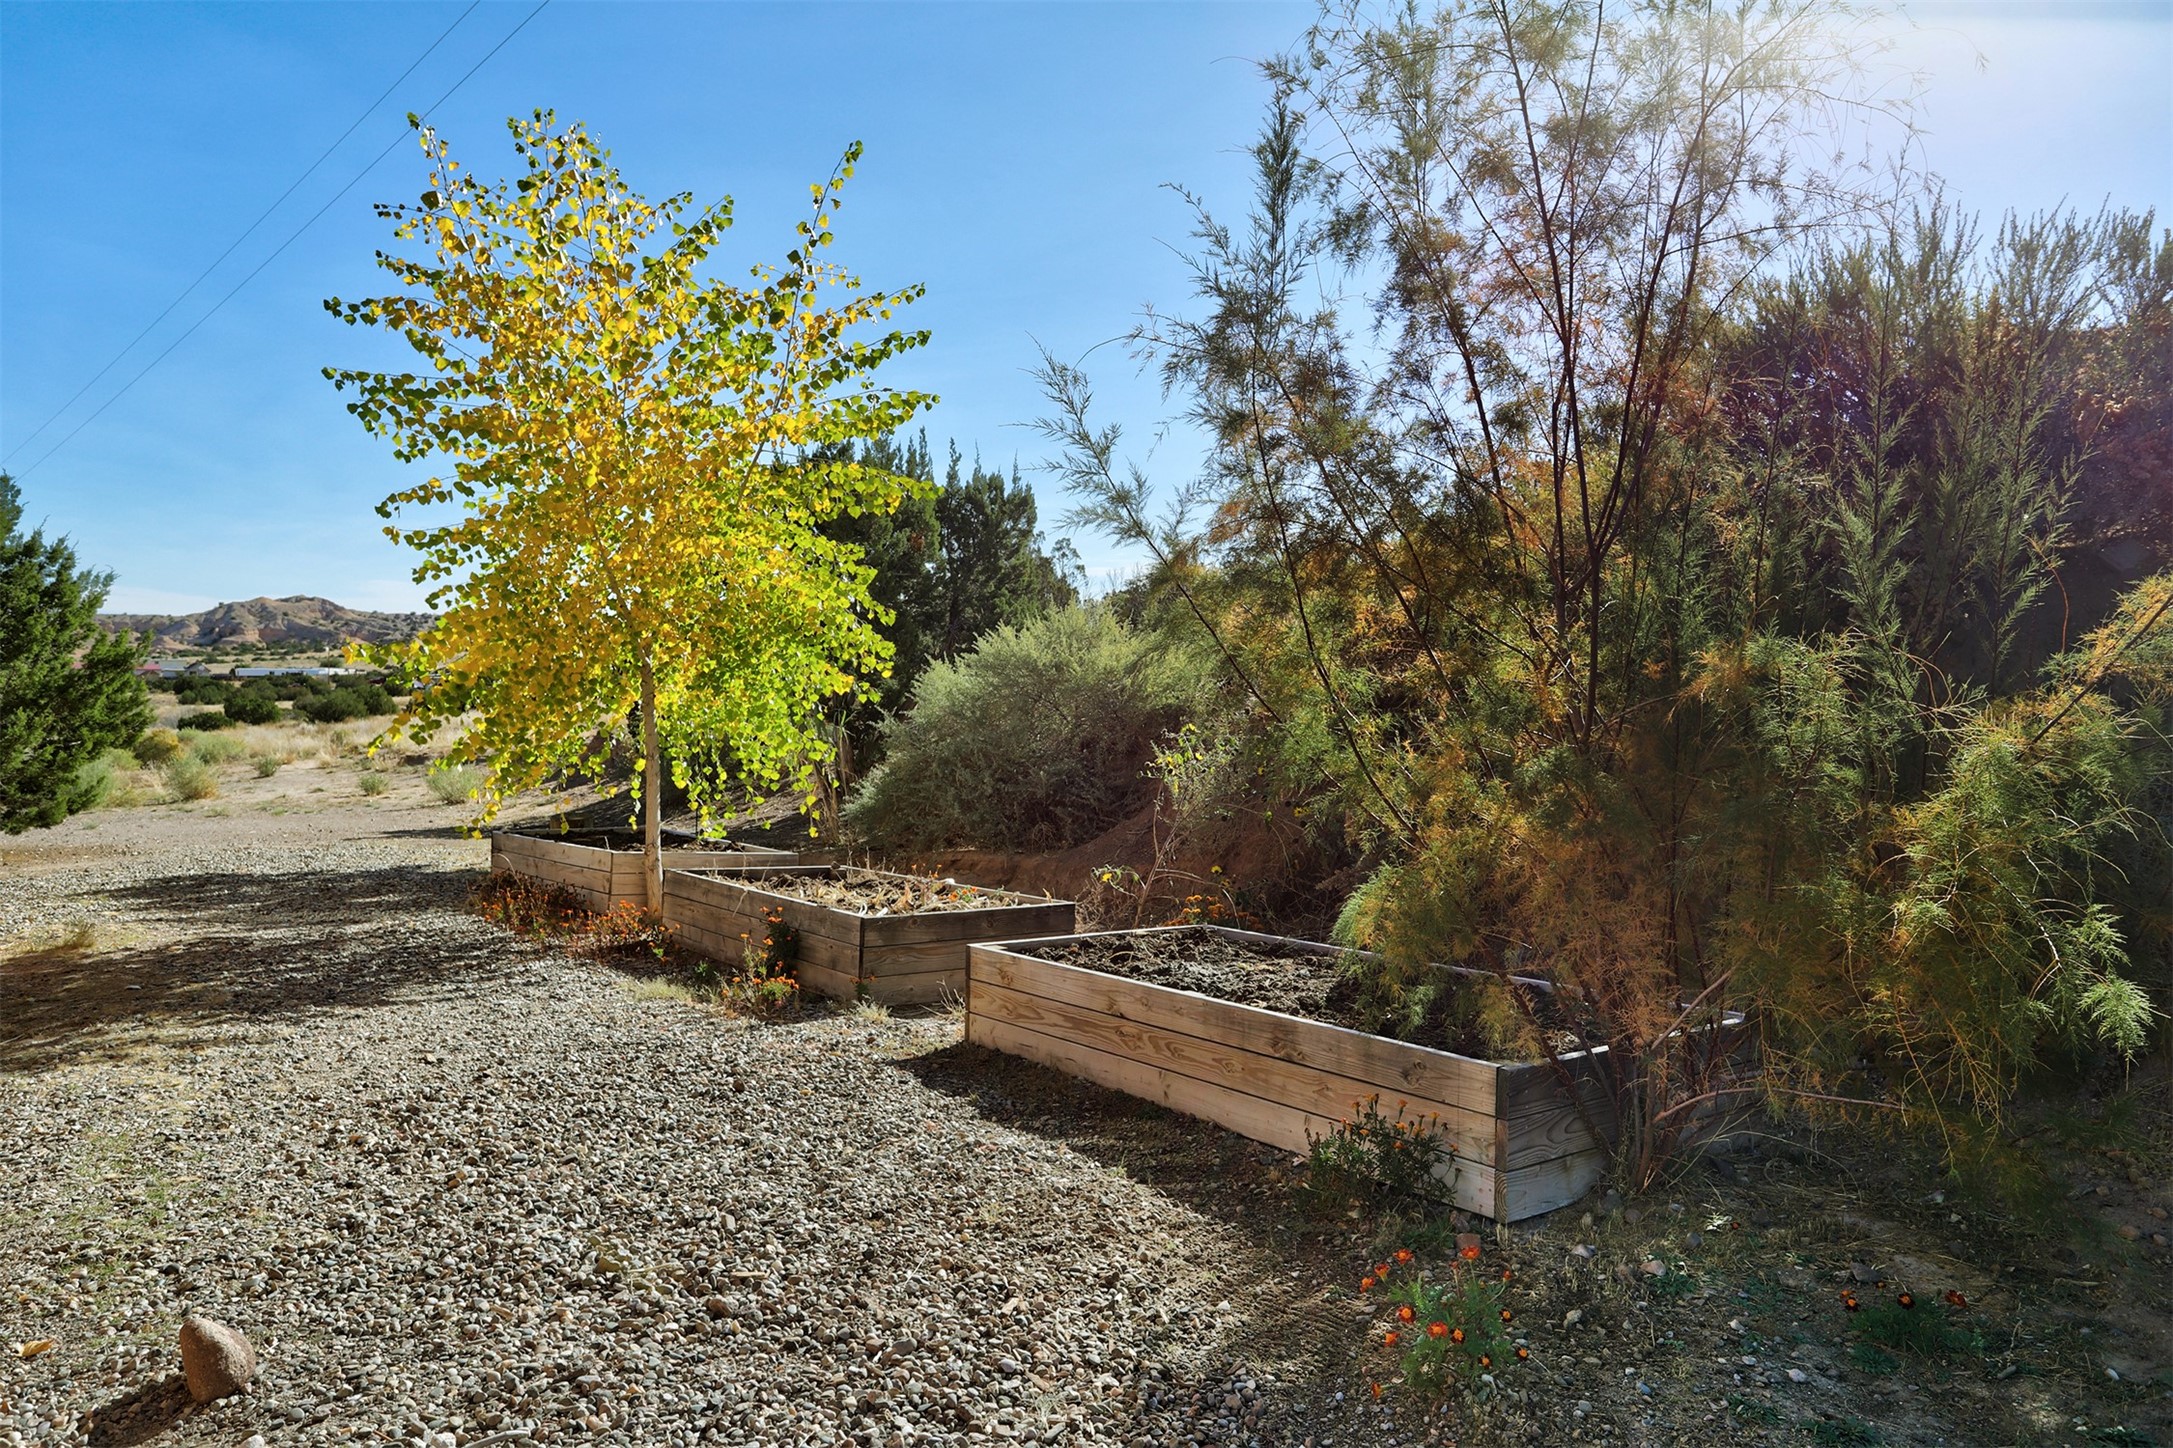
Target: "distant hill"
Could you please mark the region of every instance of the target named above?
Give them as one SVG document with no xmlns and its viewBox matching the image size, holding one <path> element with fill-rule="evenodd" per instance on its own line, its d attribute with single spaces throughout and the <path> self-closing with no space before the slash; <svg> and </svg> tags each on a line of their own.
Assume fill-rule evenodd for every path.
<svg viewBox="0 0 2173 1448">
<path fill-rule="evenodd" d="M 332 648 L 351 642 L 381 643 L 412 638 L 433 620 L 428 612 L 402 613 L 350 609 L 320 597 L 296 596 L 223 603 L 203 612 L 184 615 L 100 614 L 98 622 L 108 630 L 152 634 L 154 651 L 285 644 Z"/>
</svg>

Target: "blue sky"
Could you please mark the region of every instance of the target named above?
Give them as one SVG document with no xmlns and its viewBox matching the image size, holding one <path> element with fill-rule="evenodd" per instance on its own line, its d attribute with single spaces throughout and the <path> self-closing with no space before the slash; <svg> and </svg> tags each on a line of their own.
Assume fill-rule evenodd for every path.
<svg viewBox="0 0 2173 1448">
<path fill-rule="evenodd" d="M 401 145 L 200 329 L 47 462 L 41 456 L 321 206 L 532 8 L 532 0 L 480 4 L 310 179 L 133 353 L 38 438 L 23 441 L 210 262 L 462 11 L 465 3 L 276 5 L 12 4 L 0 4 L 0 451 L 23 480 L 29 512 L 119 575 L 112 607 L 165 612 L 261 594 L 317 593 L 360 607 L 415 607 L 404 555 L 379 535 L 372 505 L 400 482 L 400 468 L 344 412 L 319 368 L 394 360 L 383 340 L 339 326 L 319 303 L 378 289 L 370 254 L 388 238 L 368 205 L 420 190 L 421 159 Z M 856 137 L 868 153 L 849 191 L 836 255 L 876 286 L 928 285 L 915 317 L 936 339 L 890 379 L 943 395 L 928 429 L 1000 463 L 1041 457 L 1041 441 L 1020 425 L 1044 410 L 1028 375 L 1038 341 L 1069 358 L 1123 332 L 1145 303 L 1184 304 L 1187 209 L 1164 185 L 1179 181 L 1234 213 L 1248 188 L 1243 152 L 1266 98 L 1251 62 L 1290 43 L 1314 13 L 1306 4 L 588 4 L 556 0 L 432 116 L 459 156 L 491 175 L 511 169 L 501 120 L 541 104 L 590 123 L 640 190 L 735 196 L 739 220 L 731 258 L 753 262 L 780 251 L 812 183 Z M 1989 212 L 2105 200 L 2173 215 L 2173 0 L 1943 0 L 1912 6 L 1889 61 L 1923 75 L 1924 160 L 1967 206 Z M 1155 388 L 1108 346 L 1092 359 L 1106 416 L 1144 440 L 1164 413 Z M 1077 539 L 1089 566 L 1107 573 L 1129 562 L 1102 539 Z M 1166 475 L 1188 470 L 1195 455 L 1180 432 L 1155 458 Z M 1043 489 L 1043 518 L 1053 524 L 1065 502 Z"/>
</svg>

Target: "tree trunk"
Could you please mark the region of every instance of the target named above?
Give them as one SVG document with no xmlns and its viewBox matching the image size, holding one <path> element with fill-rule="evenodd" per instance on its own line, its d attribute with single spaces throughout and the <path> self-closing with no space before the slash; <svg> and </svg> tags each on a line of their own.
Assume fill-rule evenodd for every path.
<svg viewBox="0 0 2173 1448">
<path fill-rule="evenodd" d="M 643 867 L 646 910 L 652 922 L 662 917 L 661 802 L 661 765 L 654 674 L 650 660 L 644 655 L 641 665 L 641 715 L 643 766 L 641 791 L 643 812 Z"/>
</svg>

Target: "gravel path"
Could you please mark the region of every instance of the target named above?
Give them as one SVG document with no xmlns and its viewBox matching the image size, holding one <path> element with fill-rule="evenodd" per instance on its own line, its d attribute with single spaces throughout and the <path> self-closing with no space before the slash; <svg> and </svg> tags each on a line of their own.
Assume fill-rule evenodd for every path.
<svg viewBox="0 0 2173 1448">
<path fill-rule="evenodd" d="M 84 860 L 68 854 L 0 876 L 0 919 L 11 936 L 88 924 L 95 936 L 0 964 L 1 1345 L 52 1338 L 42 1356 L 0 1359 L 0 1442 L 115 1443 L 546 1442 L 599 1435 L 634 1443 L 846 1444 L 1380 1442 L 1378 1409 L 1338 1403 L 1357 1330 L 1341 1261 L 1300 1265 L 1289 1242 L 1247 1220 L 1246 1181 L 1264 1183 L 1279 1159 L 1239 1139 L 961 1045 L 951 1019 L 870 1020 L 845 1012 L 758 1026 L 646 990 L 604 967 L 524 947 L 459 910 L 482 847 L 418 832 L 254 846 L 235 819 Z M 174 1332 L 186 1310 L 217 1317 L 251 1335 L 264 1366 L 249 1395 L 191 1410 L 175 1376 Z"/>
</svg>

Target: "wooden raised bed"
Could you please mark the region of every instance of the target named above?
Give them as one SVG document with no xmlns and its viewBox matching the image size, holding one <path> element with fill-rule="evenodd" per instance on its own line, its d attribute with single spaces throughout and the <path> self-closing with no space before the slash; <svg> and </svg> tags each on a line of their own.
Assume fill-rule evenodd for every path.
<svg viewBox="0 0 2173 1448">
<path fill-rule="evenodd" d="M 758 939 L 768 930 L 767 912 L 781 909 L 786 925 L 797 932 L 795 971 L 804 991 L 839 999 L 865 998 L 889 1004 L 925 1004 L 964 996 L 967 985 L 967 946 L 974 942 L 1068 933 L 1076 927 L 1074 904 L 997 890 L 987 890 L 990 906 L 892 915 L 858 914 L 762 888 L 763 881 L 782 876 L 830 873 L 836 866 L 807 865 L 722 872 L 674 869 L 665 874 L 664 917 L 684 946 L 713 960 L 737 965 L 750 937 Z"/>
<path fill-rule="evenodd" d="M 492 835 L 491 868 L 568 888 L 599 913 L 621 903 L 646 904 L 640 836 L 632 831 L 575 831 L 561 836 L 507 831 Z M 725 869 L 748 865 L 792 864 L 798 858 L 791 852 L 735 845 L 727 841 L 706 841 L 681 831 L 666 831 L 663 838 L 666 869 L 685 868 Z"/>
<path fill-rule="evenodd" d="M 1372 1096 L 1385 1116 L 1438 1116 L 1442 1136 L 1456 1151 L 1455 1205 L 1506 1223 L 1549 1211 L 1581 1198 L 1605 1172 L 1609 1157 L 1570 1098 L 1565 1076 L 1577 1085 L 1594 1120 L 1604 1119 L 1589 1053 L 1579 1052 L 1558 1063 L 1504 1063 L 1472 1058 L 1283 1013 L 1039 958 L 1034 949 L 1061 941 L 1045 938 L 971 947 L 966 1039 L 1213 1122 L 1238 1133 L 1301 1154 Z M 1164 927 L 1211 931 L 1239 943 L 1268 944 L 1331 957 L 1334 947 L 1218 927 Z"/>
</svg>

